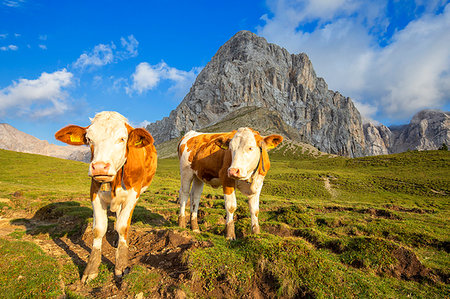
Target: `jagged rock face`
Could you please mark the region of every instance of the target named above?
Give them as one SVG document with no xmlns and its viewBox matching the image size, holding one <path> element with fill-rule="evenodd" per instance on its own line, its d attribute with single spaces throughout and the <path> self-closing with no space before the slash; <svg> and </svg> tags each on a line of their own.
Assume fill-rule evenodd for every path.
<svg viewBox="0 0 450 299">
<path fill-rule="evenodd" d="M 434 150 L 440 148 L 444 142 L 448 146 L 450 143 L 450 113 L 441 111 L 431 110 L 422 110 L 414 116 L 409 124 L 401 127 L 391 128 L 394 137 L 394 141 L 390 151 L 393 153 L 397 153 L 409 150 Z"/>
<path fill-rule="evenodd" d="M 366 151 L 367 155 L 385 155 L 390 153 L 389 150 L 392 140 L 392 132 L 386 126 L 382 125 L 376 126 L 372 123 L 367 123 L 363 125 L 364 133 L 366 141 Z"/>
<path fill-rule="evenodd" d="M 324 80 L 317 77 L 310 61 L 306 54 L 291 54 L 286 50 L 265 40 L 248 31 L 241 31 L 224 44 L 199 75 L 191 89 L 179 106 L 167 117 L 147 127 L 158 143 L 177 137 L 192 129 L 199 129 L 216 123 L 231 112 L 243 107 L 264 107 L 278 112 L 285 123 L 298 130 L 300 141 L 307 142 L 325 152 L 348 156 L 362 156 L 366 154 L 364 133 L 360 115 L 350 98 L 329 90 Z"/>
<path fill-rule="evenodd" d="M 86 162 L 90 161 L 91 154 L 89 148 L 76 146 L 61 146 L 50 144 L 46 141 L 42 140 L 20 131 L 7 124 L 0 124 L 0 149 L 12 150 L 13 151 L 43 155 L 66 159 Z"/>
</svg>

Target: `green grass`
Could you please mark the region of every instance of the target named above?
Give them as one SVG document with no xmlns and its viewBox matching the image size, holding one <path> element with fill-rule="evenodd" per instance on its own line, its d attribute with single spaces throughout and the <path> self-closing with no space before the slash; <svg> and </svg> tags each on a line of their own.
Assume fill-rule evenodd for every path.
<svg viewBox="0 0 450 299">
<path fill-rule="evenodd" d="M 55 260 L 47 255 L 36 245 L 30 242 L 18 241 L 8 241 L 0 238 L 0 288 L 2 298 L 30 298 L 34 297 L 47 298 L 55 298 L 63 294 L 59 280 L 60 270 Z"/>
<path fill-rule="evenodd" d="M 237 241 L 227 242 L 223 235 L 225 224 L 225 214 L 222 190 L 205 186 L 199 209 L 199 224 L 203 234 L 191 234 L 197 239 L 210 242 L 210 247 L 189 249 L 183 255 L 192 283 L 201 288 L 183 285 L 176 286 L 194 297 L 205 297 L 225 288 L 230 296 L 238 297 L 250 294 L 256 285 L 274 291 L 270 295 L 284 297 L 307 296 L 322 298 L 336 297 L 437 298 L 450 297 L 450 289 L 447 281 L 450 274 L 450 153 L 444 151 L 412 152 L 393 155 L 352 159 L 326 156 L 315 158 L 308 155 L 271 155 L 271 168 L 265 181 L 260 200 L 260 221 L 262 234 L 257 236 L 250 235 L 250 218 L 246 198 L 238 192 L 237 197 L 238 208 L 235 214 Z M 19 229 L 11 233 L 8 240 L 45 237 L 54 238 L 78 235 L 92 220 L 86 164 L 76 162 L 0 150 L 0 162 L 5 170 L 0 173 L 0 197 L 10 200 L 0 208 L 3 214 L 25 211 L 31 216 L 14 222 L 26 226 L 26 231 Z M 132 223 L 134 227 L 175 229 L 177 225 L 179 177 L 177 158 L 159 160 L 157 173 L 149 190 L 142 195 L 134 213 Z M 164 275 L 140 264 L 134 266 L 125 280 L 130 294 L 155 295 Z M 418 259 L 431 273 L 428 277 L 408 280 L 391 274 L 402 262 L 400 257 L 392 252 L 399 252 L 399 248 Z M 58 269 L 63 285 L 74 284 L 79 278 L 79 266 L 68 260 Z M 111 279 L 113 270 L 102 264 L 101 275 L 91 284 L 91 288 L 100 288 Z M 48 280 L 49 273 L 36 273 L 36 279 Z M 11 261 L 19 257 L 23 252 L 11 252 Z M 79 295 L 73 290 L 66 290 L 67 295 L 74 298 Z M 1 289 L 5 295 L 12 291 L 2 284 Z"/>
</svg>

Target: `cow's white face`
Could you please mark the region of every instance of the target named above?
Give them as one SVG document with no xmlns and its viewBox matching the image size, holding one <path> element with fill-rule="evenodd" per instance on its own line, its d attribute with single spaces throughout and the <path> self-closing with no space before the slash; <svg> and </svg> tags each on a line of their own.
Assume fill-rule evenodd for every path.
<svg viewBox="0 0 450 299">
<path fill-rule="evenodd" d="M 260 147 L 257 143 L 254 132 L 248 128 L 240 128 L 236 133 L 229 143 L 229 149 L 232 155 L 232 162 L 228 170 L 228 176 L 236 179 L 243 180 L 247 180 L 251 177 L 258 165 L 261 156 L 261 152 Z"/>
<path fill-rule="evenodd" d="M 103 112 L 96 115 L 92 121 L 91 125 L 87 128 L 85 137 L 87 142 L 91 147 L 92 153 L 92 160 L 89 169 L 89 175 L 95 179 L 104 182 L 111 181 L 124 164 L 126 160 L 126 156 L 128 136 L 128 130 L 126 126 L 127 120 L 119 114 L 114 112 Z"/>
<path fill-rule="evenodd" d="M 134 129 L 127 124 L 127 119 L 118 113 L 106 111 L 97 114 L 91 122 L 91 125 L 87 127 L 82 127 L 74 125 L 70 125 L 58 131 L 55 135 L 56 139 L 71 145 L 90 145 L 92 154 L 92 160 L 89 167 L 89 176 L 100 182 L 111 182 L 117 173 L 125 163 L 127 158 L 127 150 L 144 147 L 153 143 L 153 138 L 145 129 L 139 128 Z"/>
</svg>

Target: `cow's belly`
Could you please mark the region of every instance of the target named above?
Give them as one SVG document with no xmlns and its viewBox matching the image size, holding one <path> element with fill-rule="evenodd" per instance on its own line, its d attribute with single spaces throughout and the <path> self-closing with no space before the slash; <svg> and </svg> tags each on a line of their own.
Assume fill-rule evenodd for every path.
<svg viewBox="0 0 450 299">
<path fill-rule="evenodd" d="M 203 180 L 204 182 L 214 188 L 217 188 L 221 186 L 222 184 L 219 178 L 211 178 L 213 179 L 206 181 L 208 180 Z"/>
</svg>

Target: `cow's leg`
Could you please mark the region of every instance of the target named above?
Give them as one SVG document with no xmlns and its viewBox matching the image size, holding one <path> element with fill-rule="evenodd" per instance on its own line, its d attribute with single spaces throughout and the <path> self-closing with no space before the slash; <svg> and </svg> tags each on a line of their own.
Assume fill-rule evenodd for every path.
<svg viewBox="0 0 450 299">
<path fill-rule="evenodd" d="M 116 226 L 116 230 L 119 236 L 119 238 L 116 252 L 115 273 L 116 277 L 122 277 L 128 266 L 128 236 L 132 215 L 138 199 L 138 193 L 134 189 L 128 190 L 128 195 L 126 199 L 122 204 L 121 210 L 117 220 Z"/>
<path fill-rule="evenodd" d="M 181 175 L 181 184 L 179 193 L 180 203 L 180 210 L 178 220 L 178 225 L 182 228 L 186 228 L 185 213 L 186 204 L 189 197 L 189 193 L 194 175 L 191 171 L 180 171 Z"/>
<path fill-rule="evenodd" d="M 224 188 L 225 207 L 226 209 L 226 238 L 229 240 L 235 240 L 236 238 L 235 233 L 234 222 L 233 217 L 237 207 L 236 198 L 234 188 L 231 188 L 232 192 L 225 187 Z"/>
<path fill-rule="evenodd" d="M 101 200 L 99 196 L 95 195 L 92 202 L 93 214 L 93 244 L 92 249 L 87 265 L 82 277 L 81 282 L 84 283 L 93 279 L 97 277 L 98 273 L 98 268 L 101 262 L 101 254 L 102 240 L 107 230 L 107 204 Z"/>
<path fill-rule="evenodd" d="M 252 233 L 255 234 L 259 234 L 260 232 L 260 228 L 258 219 L 259 211 L 259 200 L 260 192 L 260 188 L 256 194 L 249 195 L 248 198 L 249 208 L 251 216 L 251 223 Z"/>
<path fill-rule="evenodd" d="M 201 194 L 203 190 L 203 182 L 195 176 L 194 176 L 191 189 L 190 196 L 190 210 L 191 214 L 190 217 L 191 229 L 195 232 L 200 232 L 198 224 L 198 220 L 197 217 Z"/>
</svg>

